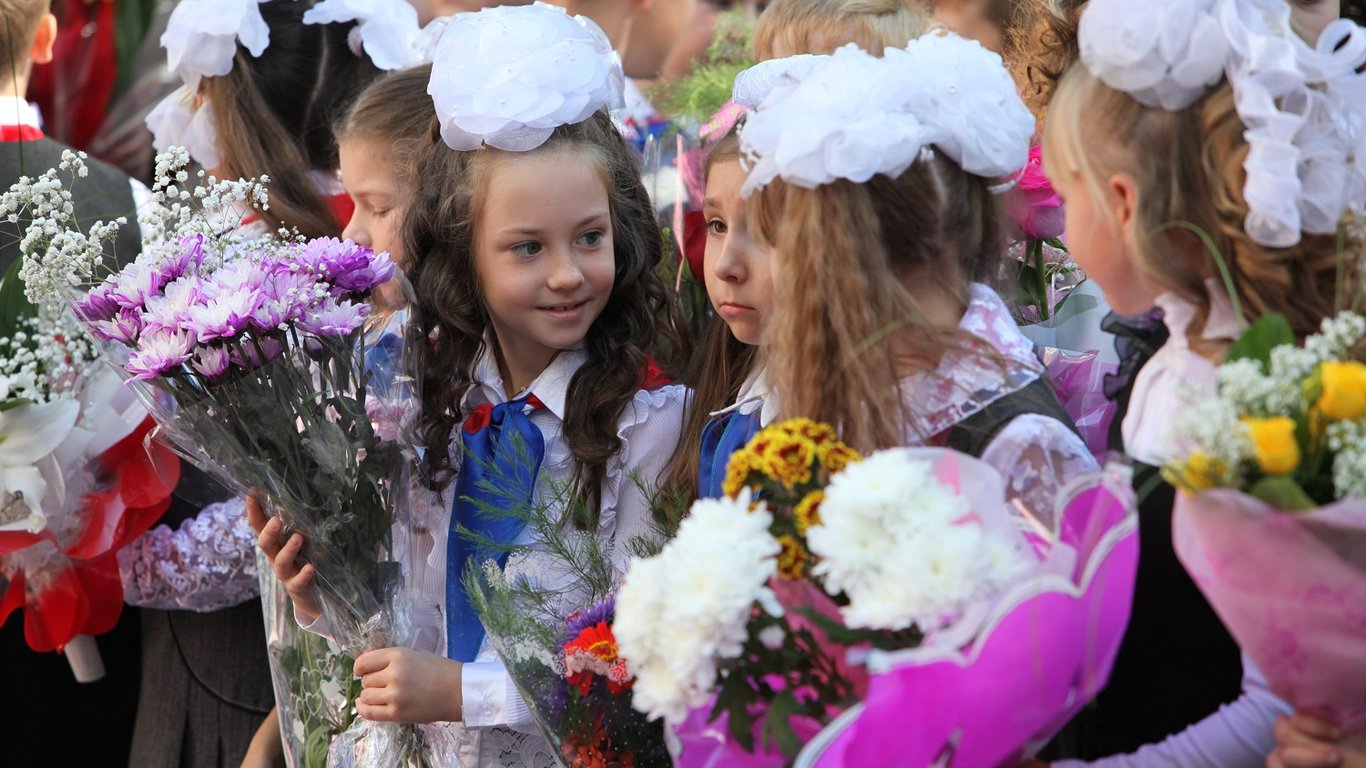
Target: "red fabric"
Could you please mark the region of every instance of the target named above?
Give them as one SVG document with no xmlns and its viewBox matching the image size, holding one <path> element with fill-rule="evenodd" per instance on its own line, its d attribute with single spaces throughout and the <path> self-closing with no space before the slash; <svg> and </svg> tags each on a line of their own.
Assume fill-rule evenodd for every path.
<svg viewBox="0 0 1366 768">
<path fill-rule="evenodd" d="M 44 138 L 44 133 L 39 129 L 32 126 L 24 125 L 6 125 L 0 127 L 0 142 L 33 141 Z"/>
<path fill-rule="evenodd" d="M 34 66 L 28 92 L 28 97 L 40 105 L 49 132 L 54 138 L 80 149 L 87 149 L 104 122 L 116 78 L 117 58 L 114 6 L 112 0 L 59 0 L 53 7 L 60 21 L 54 47 L 52 63 Z M 84 34 L 87 27 L 93 27 L 93 34 L 88 37 Z"/>
<path fill-rule="evenodd" d="M 463 424 L 463 430 L 469 434 L 473 434 L 489 427 L 491 420 L 491 413 L 494 406 L 488 403 L 484 403 L 475 407 L 467 417 Z M 538 410 L 546 408 L 543 402 L 533 394 L 527 396 L 526 404 L 533 410 Z"/>
<path fill-rule="evenodd" d="M 684 214 L 684 252 L 692 280 L 699 282 L 704 282 L 704 260 L 707 235 L 707 224 L 705 214 L 700 211 L 689 211 Z"/>
<path fill-rule="evenodd" d="M 348 225 L 356 207 L 354 201 L 347 192 L 335 195 L 327 196 L 326 201 L 328 207 L 339 226 L 343 229 Z"/>
<path fill-rule="evenodd" d="M 638 388 L 642 390 L 652 390 L 675 383 L 675 380 L 670 376 L 651 359 L 647 359 L 646 366 L 642 373 L 641 382 Z"/>
<path fill-rule="evenodd" d="M 168 507 L 180 474 L 179 459 L 158 441 L 146 441 L 146 435 L 156 424 L 148 417 L 139 427 L 100 456 L 98 471 L 101 478 L 100 488 L 83 497 L 84 511 L 88 517 L 88 525 L 83 533 L 66 551 L 66 555 L 79 560 L 89 560 L 119 550 L 150 528 Z"/>
</svg>

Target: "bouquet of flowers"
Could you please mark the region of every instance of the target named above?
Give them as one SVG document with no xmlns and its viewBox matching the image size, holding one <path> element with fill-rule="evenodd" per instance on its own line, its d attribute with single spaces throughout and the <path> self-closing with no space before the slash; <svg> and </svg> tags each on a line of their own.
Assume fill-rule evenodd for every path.
<svg viewBox="0 0 1366 768">
<path fill-rule="evenodd" d="M 152 243 L 133 262 L 111 274 L 99 275 L 101 243 L 110 229 L 99 222 L 83 234 L 69 218 L 69 197 L 54 169 L 35 181 L 21 180 L 5 200 L 27 207 L 33 218 L 24 241 L 23 275 L 31 301 L 53 307 L 68 304 L 146 404 L 164 434 L 189 458 L 234 491 L 261 495 L 268 508 L 307 539 L 303 557 L 314 565 L 325 630 L 348 655 L 405 641 L 406 625 L 393 597 L 399 581 L 390 529 L 407 514 L 415 451 L 408 427 L 413 408 L 412 378 L 403 371 L 401 339 L 390 334 L 380 341 L 368 301 L 372 291 L 395 275 L 388 255 L 334 239 L 305 240 L 287 231 L 251 239 L 239 228 L 224 228 L 224 219 L 269 205 L 263 179 L 206 182 L 188 189 L 187 152 L 176 146 L 158 157 L 154 190 L 161 205 L 139 222 Z M 357 749 L 387 764 L 432 764 L 435 747 L 420 728 L 358 721 L 340 740 L 344 761 Z M 82 174 L 80 157 L 68 153 L 60 169 Z"/>
<path fill-rule="evenodd" d="M 618 596 L 617 636 L 629 669 L 637 675 L 634 705 L 672 724 L 681 747 L 678 765 L 786 765 L 807 741 L 867 693 L 867 673 L 856 659 L 873 649 L 901 649 L 975 625 L 994 596 L 1031 567 L 1031 551 L 1004 508 L 1002 484 L 959 483 L 959 466 L 985 466 L 939 448 L 882 451 L 864 459 L 838 440 L 829 426 L 798 418 L 765 428 L 731 459 L 724 488 L 729 498 L 696 502 L 675 536 L 656 557 L 635 561 Z"/>
<path fill-rule="evenodd" d="M 1218 395 L 1193 407 L 1177 426 L 1184 448 L 1181 459 L 1164 468 L 1164 475 L 1181 490 L 1174 514 L 1173 531 L 1176 553 L 1241 647 L 1251 657 L 1277 694 L 1295 706 L 1331 720 L 1350 733 L 1366 726 L 1366 608 L 1366 365 L 1357 360 L 1366 338 L 1366 319 L 1352 311 L 1324 320 L 1321 331 L 1298 345 L 1285 318 L 1269 314 L 1246 330 L 1218 370 Z"/>
<path fill-rule="evenodd" d="M 562 503 L 509 504 L 498 507 L 480 504 L 480 514 L 516 517 L 518 522 L 533 529 L 540 551 L 532 555 L 525 545 L 501 546 L 508 559 L 505 568 L 490 558 L 477 568 L 473 563 L 465 575 L 465 586 L 481 621 L 539 727 L 565 765 L 576 768 L 616 765 L 665 768 L 671 764 L 662 726 L 631 707 L 635 680 L 622 656 L 614 633 L 616 618 L 614 568 L 598 538 L 566 527 L 557 510 L 580 505 L 568 489 L 557 489 L 551 496 Z M 495 557 L 500 547 L 462 528 L 461 533 L 479 540 L 482 550 Z M 651 541 L 623 542 L 617 546 L 651 547 Z M 552 565 L 537 567 L 529 564 L 534 557 Z M 496 476 L 489 484 L 504 485 Z"/>
<path fill-rule="evenodd" d="M 119 388 L 119 378 L 101 362 L 71 313 L 41 310 L 25 299 L 16 261 L 0 281 L 0 623 L 22 608 L 27 642 L 35 651 L 64 651 L 78 680 L 88 682 L 103 676 L 103 666 L 91 637 L 112 630 L 123 608 L 123 594 L 116 557 L 117 551 L 145 531 L 165 511 L 180 468 L 175 455 L 158 443 L 144 441 L 152 423 L 135 397 Z"/>
</svg>

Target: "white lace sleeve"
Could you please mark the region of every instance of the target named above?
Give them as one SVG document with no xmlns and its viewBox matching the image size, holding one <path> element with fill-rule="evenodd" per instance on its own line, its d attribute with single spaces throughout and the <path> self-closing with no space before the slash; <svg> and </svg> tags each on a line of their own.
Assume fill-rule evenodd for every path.
<svg viewBox="0 0 1366 768">
<path fill-rule="evenodd" d="M 1082 440 L 1064 424 L 1053 418 L 1038 414 L 1023 414 L 1010 421 L 994 438 L 983 453 L 982 460 L 998 469 L 1005 479 L 1007 499 L 1019 499 L 1046 524 L 1051 521 L 1058 494 L 1069 481 L 1081 475 L 1099 470 L 1098 465 Z"/>
<path fill-rule="evenodd" d="M 255 556 L 255 536 L 246 519 L 245 504 L 241 498 L 205 506 L 195 517 L 186 521 L 175 532 L 163 524 L 152 529 L 117 554 L 126 602 L 136 606 L 167 610 L 213 611 L 239 604 L 258 595 L 259 589 Z"/>
<path fill-rule="evenodd" d="M 639 392 L 623 413 L 618 435 L 622 440 L 622 447 L 613 465 L 613 473 L 604 484 L 602 507 L 602 531 L 612 537 L 612 561 L 619 574 L 625 574 L 632 552 L 631 541 L 651 534 L 654 530 L 651 502 L 665 468 L 679 442 L 688 389 L 680 385 L 670 385 L 654 390 Z"/>
</svg>

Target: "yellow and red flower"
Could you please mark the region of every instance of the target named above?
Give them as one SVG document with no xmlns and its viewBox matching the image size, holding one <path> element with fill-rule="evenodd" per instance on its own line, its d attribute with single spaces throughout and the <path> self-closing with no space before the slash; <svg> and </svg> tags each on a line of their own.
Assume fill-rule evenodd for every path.
<svg viewBox="0 0 1366 768">
<path fill-rule="evenodd" d="M 620 658 L 616 639 L 609 624 L 605 620 L 584 629 L 564 646 L 564 659 L 567 681 L 578 688 L 583 695 L 588 695 L 595 675 L 605 677 L 611 693 L 620 694 L 630 689 L 631 678 L 624 659 Z"/>
</svg>

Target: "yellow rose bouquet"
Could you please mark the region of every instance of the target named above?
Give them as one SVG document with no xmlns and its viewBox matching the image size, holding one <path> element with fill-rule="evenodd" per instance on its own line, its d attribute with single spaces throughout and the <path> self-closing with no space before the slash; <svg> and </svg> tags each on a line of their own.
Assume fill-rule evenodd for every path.
<svg viewBox="0 0 1366 768">
<path fill-rule="evenodd" d="M 1279 695 L 1297 708 L 1331 719 L 1349 733 L 1366 728 L 1366 564 L 1366 365 L 1356 359 L 1366 347 L 1366 318 L 1349 311 L 1325 320 L 1320 332 L 1298 345 L 1284 317 L 1266 316 L 1250 327 L 1233 347 L 1218 373 L 1218 395 L 1190 408 L 1176 426 L 1185 455 L 1163 469 L 1165 477 L 1180 489 L 1172 521 L 1176 553 L 1244 651 L 1251 657 Z"/>
</svg>

